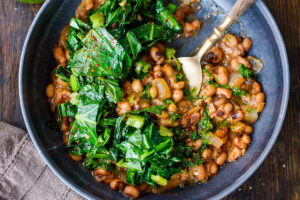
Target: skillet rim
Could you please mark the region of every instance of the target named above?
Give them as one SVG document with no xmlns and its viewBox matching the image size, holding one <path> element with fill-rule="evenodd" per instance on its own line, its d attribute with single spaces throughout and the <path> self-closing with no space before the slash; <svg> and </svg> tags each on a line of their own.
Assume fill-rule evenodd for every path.
<svg viewBox="0 0 300 200">
<path fill-rule="evenodd" d="M 281 34 L 279 28 L 270 12 L 264 3 L 260 0 L 255 3 L 255 4 L 260 11 L 270 27 L 275 37 L 275 40 L 278 45 L 283 69 L 283 95 L 281 103 L 281 107 L 274 130 L 267 144 L 263 150 L 258 158 L 240 178 L 233 182 L 233 183 L 217 194 L 208 199 L 221 199 L 235 190 L 249 178 L 255 172 L 265 159 L 269 153 L 277 139 L 284 121 L 287 109 L 289 97 L 290 85 L 290 76 L 288 58 L 286 48 Z M 67 185 L 80 195 L 88 199 L 99 199 L 99 197 L 91 194 L 87 194 L 71 181 L 71 179 L 62 174 L 58 167 L 52 163 L 50 157 L 43 150 L 40 143 L 37 139 L 36 133 L 33 132 L 32 127 L 34 126 L 28 118 L 29 114 L 25 107 L 23 85 L 23 75 L 25 56 L 27 52 L 29 42 L 32 36 L 32 33 L 36 27 L 37 23 L 44 11 L 50 4 L 52 0 L 47 0 L 43 5 L 34 19 L 29 30 L 24 43 L 20 60 L 19 69 L 19 95 L 21 107 L 22 114 L 25 122 L 26 127 L 35 146 L 38 151 L 51 170 Z"/>
</svg>

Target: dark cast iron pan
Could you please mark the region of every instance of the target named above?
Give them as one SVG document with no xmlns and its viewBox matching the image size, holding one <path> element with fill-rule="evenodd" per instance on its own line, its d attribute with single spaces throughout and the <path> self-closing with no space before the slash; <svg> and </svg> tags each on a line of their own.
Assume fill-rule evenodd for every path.
<svg viewBox="0 0 300 200">
<path fill-rule="evenodd" d="M 71 160 L 66 151 L 62 133 L 49 128 L 47 123 L 54 119 L 47 102 L 45 94 L 45 87 L 50 81 L 50 75 L 52 70 L 56 65 L 52 52 L 55 44 L 58 40 L 61 30 L 69 22 L 81 0 L 47 0 L 33 22 L 26 39 L 21 57 L 19 79 L 19 92 L 22 111 L 27 128 L 36 147 L 53 172 L 76 192 L 89 199 L 128 199 L 124 195 L 110 189 L 109 185 L 98 183 L 87 171 Z M 147 194 L 143 196 L 143 200 L 154 199 L 190 200 L 195 199 L 219 199 L 227 195 L 237 188 L 250 177 L 263 161 L 271 149 L 280 131 L 285 115 L 288 102 L 289 90 L 289 66 L 285 46 L 275 21 L 262 1 L 257 1 L 240 19 L 240 23 L 234 24 L 230 31 L 237 34 L 247 34 L 253 41 L 253 48 L 248 54 L 261 58 L 265 66 L 256 76 L 266 95 L 266 105 L 254 127 L 251 144 L 245 156 L 239 158 L 237 162 L 229 164 L 220 170 L 217 176 L 213 178 L 207 183 L 173 190 L 172 194 L 166 193 L 161 195 Z M 187 56 L 209 36 L 213 26 L 219 25 L 226 14 L 234 4 L 235 0 L 202 0 L 196 15 L 200 19 L 204 22 L 198 36 L 192 38 L 176 40 L 172 45 L 178 49 L 178 56 Z M 218 15 L 212 14 L 218 11 Z"/>
</svg>

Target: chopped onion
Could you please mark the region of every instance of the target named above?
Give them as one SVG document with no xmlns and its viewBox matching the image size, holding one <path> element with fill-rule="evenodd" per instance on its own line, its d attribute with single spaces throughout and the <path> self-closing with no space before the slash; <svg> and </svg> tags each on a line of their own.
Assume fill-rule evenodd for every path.
<svg viewBox="0 0 300 200">
<path fill-rule="evenodd" d="M 159 93 L 158 91 L 158 96 L 162 99 L 167 99 L 171 97 L 171 92 L 169 87 L 166 81 L 162 78 L 156 78 L 155 80 L 154 78 L 154 83 L 158 89 Z"/>
<path fill-rule="evenodd" d="M 222 146 L 223 144 L 223 140 L 221 139 L 217 136 L 210 132 L 208 133 L 207 134 L 206 138 L 208 142 L 208 143 L 218 148 Z"/>
<path fill-rule="evenodd" d="M 247 123 L 252 124 L 256 122 L 258 118 L 258 114 L 256 110 L 256 109 L 251 106 L 246 105 L 242 105 L 244 106 L 241 106 L 241 108 L 245 114 L 245 117 L 244 118 Z"/>
<path fill-rule="evenodd" d="M 238 72 L 233 72 L 235 73 L 231 73 L 229 79 L 229 86 L 232 88 L 239 86 L 243 83 L 245 79 L 244 78 L 242 74 Z"/>
<path fill-rule="evenodd" d="M 255 57 L 251 56 L 247 56 L 246 59 L 250 62 L 252 66 L 252 71 L 253 69 L 254 73 L 258 73 L 263 67 L 264 66 L 263 62 L 259 59 Z"/>
<path fill-rule="evenodd" d="M 245 124 L 241 122 L 237 122 L 231 125 L 230 126 L 231 131 L 237 133 L 239 133 L 245 130 Z"/>
</svg>

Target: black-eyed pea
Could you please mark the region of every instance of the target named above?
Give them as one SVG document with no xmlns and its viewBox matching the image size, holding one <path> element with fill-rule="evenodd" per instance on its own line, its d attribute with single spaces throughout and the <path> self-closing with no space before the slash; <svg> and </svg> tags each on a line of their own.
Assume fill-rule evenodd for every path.
<svg viewBox="0 0 300 200">
<path fill-rule="evenodd" d="M 62 47 L 57 46 L 57 47 L 54 48 L 53 53 L 53 54 L 55 58 L 58 62 L 59 63 L 63 64 L 67 62 L 67 60 L 65 54 L 65 53 Z"/>
<path fill-rule="evenodd" d="M 150 48 L 150 56 L 155 62 L 159 62 L 162 57 L 163 59 L 163 57 L 159 49 L 157 48 L 159 47 L 153 46 Z"/>
<path fill-rule="evenodd" d="M 142 184 L 138 186 L 139 191 L 144 192 L 147 190 L 149 185 L 147 183 L 143 182 Z"/>
<path fill-rule="evenodd" d="M 55 88 L 53 84 L 48 84 L 46 88 L 46 96 L 49 98 L 53 98 L 55 95 Z"/>
<path fill-rule="evenodd" d="M 163 110 L 161 115 L 157 115 L 159 114 L 155 115 L 160 119 L 166 119 L 170 117 L 170 116 L 167 111 Z"/>
<path fill-rule="evenodd" d="M 183 91 L 181 90 L 173 90 L 172 95 L 173 100 L 177 103 L 178 102 L 180 102 L 183 98 Z"/>
<path fill-rule="evenodd" d="M 151 84 L 154 79 L 155 78 L 151 75 L 149 75 L 143 78 L 143 85 L 145 86 L 149 84 Z"/>
<path fill-rule="evenodd" d="M 116 111 L 118 115 L 119 116 L 132 110 L 130 104 L 126 101 L 121 101 L 123 102 L 118 102 L 117 104 Z"/>
<path fill-rule="evenodd" d="M 72 159 L 73 160 L 76 162 L 80 162 L 83 158 L 83 157 L 79 155 L 75 155 L 69 154 L 69 155 Z"/>
<path fill-rule="evenodd" d="M 218 84 L 224 85 L 228 83 L 229 81 L 229 76 L 228 69 L 226 67 L 222 66 L 218 66 L 214 68 L 214 75 L 213 73 L 214 78 Z"/>
<path fill-rule="evenodd" d="M 154 99 L 156 98 L 158 94 L 158 90 L 156 86 L 151 86 L 150 90 L 149 88 L 149 93 L 151 98 Z"/>
<path fill-rule="evenodd" d="M 237 54 L 240 56 L 244 56 L 245 55 L 245 51 L 244 47 L 242 43 L 239 43 L 237 47 L 237 52 L 238 50 Z"/>
<path fill-rule="evenodd" d="M 226 98 L 222 96 L 220 97 L 215 98 L 213 102 L 215 106 L 219 107 L 225 104 L 226 102 Z"/>
<path fill-rule="evenodd" d="M 224 54 L 222 50 L 218 47 L 214 46 L 216 47 L 214 47 L 210 50 L 208 52 L 205 57 L 205 61 L 212 63 L 216 63 L 214 64 L 221 62 L 223 58 Z"/>
<path fill-rule="evenodd" d="M 224 88 L 217 88 L 216 94 L 219 96 L 224 96 L 228 99 L 230 99 L 232 95 L 232 91 L 228 89 Z"/>
<path fill-rule="evenodd" d="M 141 93 L 143 90 L 143 84 L 141 80 L 137 79 L 135 79 L 132 83 L 131 85 L 132 89 L 135 93 Z"/>
<path fill-rule="evenodd" d="M 205 86 L 206 87 L 202 90 L 201 94 L 202 92 L 202 96 L 210 97 L 211 96 L 215 94 L 217 90 L 218 89 L 214 86 L 212 85 L 209 85 Z"/>
<path fill-rule="evenodd" d="M 241 149 L 243 149 L 247 148 L 247 144 L 238 136 L 235 136 L 234 140 L 233 141 L 235 145 Z"/>
<path fill-rule="evenodd" d="M 228 128 L 225 126 L 218 128 L 215 132 L 214 134 L 219 137 L 222 138 L 226 136 L 228 132 Z"/>
<path fill-rule="evenodd" d="M 242 150 L 240 149 L 236 146 L 234 146 L 234 147 L 228 154 L 228 161 L 231 162 L 236 161 L 236 159 L 240 157 L 242 154 Z"/>
<path fill-rule="evenodd" d="M 265 98 L 265 94 L 262 92 L 261 92 L 255 95 L 255 105 L 256 107 L 260 105 L 260 104 L 264 102 Z"/>
<path fill-rule="evenodd" d="M 253 130 L 252 126 L 248 125 L 246 125 L 244 131 L 246 134 L 250 134 L 254 131 Z"/>
<path fill-rule="evenodd" d="M 159 122 L 159 125 L 167 127 L 177 127 L 181 124 L 180 123 L 179 121 L 172 122 L 170 118 L 165 118 L 167 119 L 159 119 L 158 124 Z"/>
<path fill-rule="evenodd" d="M 156 44 L 155 42 L 155 46 L 160 50 L 160 52 L 164 53 L 165 51 L 165 47 L 162 43 L 158 42 Z"/>
<path fill-rule="evenodd" d="M 215 159 L 216 164 L 220 166 L 224 164 L 227 159 L 227 153 L 223 152 Z"/>
<path fill-rule="evenodd" d="M 173 75 L 174 71 L 171 65 L 167 64 L 165 64 L 162 69 L 162 70 L 166 77 L 174 76 Z"/>
<path fill-rule="evenodd" d="M 236 36 L 232 34 L 226 34 L 224 37 L 223 41 L 227 46 L 232 47 L 236 47 L 238 44 L 238 40 Z"/>
<path fill-rule="evenodd" d="M 190 169 L 190 173 L 195 177 L 199 180 L 197 181 L 203 181 L 208 178 L 208 176 L 205 168 L 203 164 L 198 165 L 200 166 L 193 167 Z"/>
<path fill-rule="evenodd" d="M 87 10 L 91 10 L 92 9 L 94 5 L 94 1 L 92 0 L 84 0 L 85 5 L 86 9 Z"/>
<path fill-rule="evenodd" d="M 131 82 L 127 80 L 124 82 L 124 83 L 122 91 L 123 91 L 125 97 L 131 95 L 133 93 L 132 86 Z"/>
<path fill-rule="evenodd" d="M 159 98 L 156 98 L 152 100 L 153 105 L 157 106 L 158 105 L 163 105 L 163 100 Z"/>
<path fill-rule="evenodd" d="M 225 114 L 229 114 L 233 109 L 233 105 L 230 103 L 226 103 L 224 107 Z"/>
<path fill-rule="evenodd" d="M 201 148 L 202 144 L 202 139 L 198 139 L 194 142 L 194 146 L 193 144 L 194 148 L 194 150 L 197 151 Z"/>
<path fill-rule="evenodd" d="M 53 102 L 55 105 L 59 105 L 59 104 L 68 102 L 70 100 L 71 92 L 67 89 L 62 88 L 59 88 L 56 90 L 56 94 L 54 98 Z"/>
<path fill-rule="evenodd" d="M 245 50 L 245 51 L 249 51 L 251 49 L 252 45 L 252 43 L 253 43 L 251 39 L 247 37 L 247 38 L 244 39 L 242 43 Z"/>
<path fill-rule="evenodd" d="M 218 170 L 218 168 L 217 164 L 213 161 L 212 160 L 209 164 L 209 170 L 210 174 L 217 174 Z"/>
<path fill-rule="evenodd" d="M 125 184 L 123 180 L 118 178 L 114 179 L 110 182 L 110 185 L 111 189 L 121 191 L 123 191 Z"/>
<path fill-rule="evenodd" d="M 242 139 L 243 142 L 247 144 L 250 144 L 251 142 L 251 137 L 249 135 L 245 134 L 244 134 L 241 139 Z"/>
<path fill-rule="evenodd" d="M 97 169 L 93 171 L 93 175 L 96 176 L 101 175 L 102 176 L 106 176 L 110 175 L 110 172 L 105 169 L 100 167 L 100 168 Z"/>
<path fill-rule="evenodd" d="M 172 84 L 172 88 L 174 89 L 178 89 L 179 90 L 183 89 L 185 85 L 184 81 L 178 81 L 180 82 L 176 82 Z"/>
<path fill-rule="evenodd" d="M 213 152 L 210 148 L 206 148 L 202 153 L 202 154 L 203 159 L 207 159 L 206 160 L 212 157 Z"/>
<path fill-rule="evenodd" d="M 176 104 L 173 103 L 168 106 L 168 111 L 172 113 L 176 113 L 177 112 L 177 108 Z"/>
<path fill-rule="evenodd" d="M 125 187 L 123 193 L 133 198 L 138 198 L 140 196 L 140 192 L 138 188 L 134 186 L 130 185 L 129 185 Z"/>
<path fill-rule="evenodd" d="M 259 83 L 255 81 L 254 80 L 253 85 L 252 92 L 255 94 L 257 94 L 261 92 L 261 87 Z"/>
<path fill-rule="evenodd" d="M 212 102 L 212 97 L 206 97 L 205 96 L 204 101 L 206 104 L 211 104 Z"/>
<path fill-rule="evenodd" d="M 236 122 L 241 121 L 244 119 L 245 113 L 243 111 L 239 110 L 233 112 L 232 111 L 227 119 L 228 121 L 232 123 Z"/>
</svg>

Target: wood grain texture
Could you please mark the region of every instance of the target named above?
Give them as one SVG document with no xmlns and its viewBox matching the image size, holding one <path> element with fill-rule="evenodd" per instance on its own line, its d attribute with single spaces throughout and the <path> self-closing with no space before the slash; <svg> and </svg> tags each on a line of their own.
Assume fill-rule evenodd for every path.
<svg viewBox="0 0 300 200">
<path fill-rule="evenodd" d="M 290 65 L 291 77 L 291 93 L 287 115 L 280 135 L 270 154 L 254 175 L 237 190 L 224 199 L 229 200 L 254 199 L 261 200 L 277 199 L 288 200 L 295 200 L 300 199 L 300 106 L 300 7 L 300 0 L 264 0 L 276 20 L 284 38 L 288 53 Z M 16 2 L 16 0 L 0 0 L 0 101 L 0 120 L 25 129 L 25 126 L 21 114 L 18 95 L 18 75 L 19 61 L 22 48 L 27 32 L 33 19 L 41 5 L 28 5 Z"/>
</svg>

